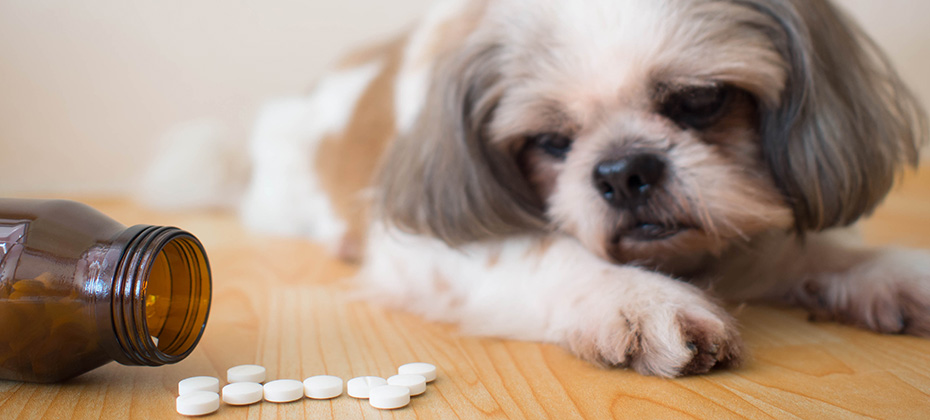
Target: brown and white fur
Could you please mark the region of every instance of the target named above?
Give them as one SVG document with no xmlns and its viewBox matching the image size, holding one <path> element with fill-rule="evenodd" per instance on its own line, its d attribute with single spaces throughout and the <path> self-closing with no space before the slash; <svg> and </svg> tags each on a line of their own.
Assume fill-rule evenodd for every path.
<svg viewBox="0 0 930 420">
<path fill-rule="evenodd" d="M 240 210 L 246 223 L 261 230 L 307 236 L 327 242 L 345 258 L 362 260 L 361 287 L 391 304 L 433 320 L 457 323 L 468 333 L 559 343 L 586 360 L 666 377 L 700 373 L 739 363 L 743 346 L 734 320 L 716 300 L 784 302 L 808 309 L 813 315 L 881 332 L 930 336 L 930 258 L 924 252 L 866 248 L 846 228 L 881 202 L 902 166 L 915 165 L 927 132 L 922 110 L 871 41 L 827 0 L 454 0 L 440 2 L 415 29 L 397 39 L 353 56 L 318 84 L 310 95 L 270 104 L 257 124 L 251 145 L 252 177 Z"/>
</svg>

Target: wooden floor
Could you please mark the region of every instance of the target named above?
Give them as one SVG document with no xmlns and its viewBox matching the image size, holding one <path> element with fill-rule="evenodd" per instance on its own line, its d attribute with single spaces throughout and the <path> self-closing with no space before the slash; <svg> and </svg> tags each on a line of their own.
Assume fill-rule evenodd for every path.
<svg viewBox="0 0 930 420">
<path fill-rule="evenodd" d="M 418 360 L 438 365 L 440 378 L 406 408 L 388 413 L 375 410 L 365 402 L 344 396 L 330 401 L 305 400 L 288 404 L 263 403 L 247 407 L 223 406 L 214 418 L 300 418 L 315 419 L 398 418 L 402 419 L 495 418 L 565 419 L 646 418 L 793 418 L 816 419 L 835 418 L 930 419 L 930 340 L 899 336 L 883 336 L 829 323 L 809 323 L 801 311 L 759 306 L 743 307 L 737 314 L 751 358 L 742 369 L 674 380 L 645 377 L 626 370 L 601 370 L 579 361 L 557 346 L 458 336 L 453 327 L 428 323 L 407 314 L 384 311 L 350 299 L 342 278 L 352 275 L 353 269 L 328 258 L 320 247 L 307 242 L 258 236 L 243 231 L 230 214 L 214 213 L 167 214 L 143 210 L 123 200 L 83 200 L 128 225 L 140 223 L 176 225 L 196 233 L 206 245 L 215 275 L 212 313 L 203 341 L 188 359 L 176 365 L 158 368 L 125 367 L 114 363 L 59 386 L 0 382 L 0 419 L 132 418 L 136 419 L 177 418 L 174 408 L 178 380 L 195 375 L 225 376 L 226 368 L 251 362 L 266 366 L 272 379 L 328 374 L 348 378 L 363 375 L 391 376 L 398 365 Z M 868 242 L 930 248 L 930 169 L 909 177 L 863 230 Z"/>
</svg>

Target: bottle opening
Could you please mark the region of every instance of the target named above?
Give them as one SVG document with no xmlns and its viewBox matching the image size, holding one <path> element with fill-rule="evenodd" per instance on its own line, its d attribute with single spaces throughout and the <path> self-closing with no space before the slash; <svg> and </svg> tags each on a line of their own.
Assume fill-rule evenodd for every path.
<svg viewBox="0 0 930 420">
<path fill-rule="evenodd" d="M 157 365 L 175 363 L 188 356 L 201 338 L 208 317 L 211 295 L 211 274 L 205 251 L 199 241 L 192 235 L 176 228 L 148 226 L 143 228 L 127 245 L 122 257 L 114 280 L 113 309 L 114 327 L 125 357 L 116 359 L 124 364 Z"/>
<path fill-rule="evenodd" d="M 156 254 L 144 287 L 144 315 L 149 336 L 152 340 L 152 345 L 160 352 L 170 356 L 180 356 L 192 349 L 199 339 L 202 326 L 206 323 L 211 287 L 209 268 L 198 243 L 193 242 L 190 238 L 178 237 L 169 242 Z"/>
</svg>

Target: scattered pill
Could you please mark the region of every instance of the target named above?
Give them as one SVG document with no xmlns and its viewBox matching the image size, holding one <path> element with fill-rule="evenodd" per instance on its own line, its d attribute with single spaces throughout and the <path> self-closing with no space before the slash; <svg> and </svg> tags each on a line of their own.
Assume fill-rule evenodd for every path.
<svg viewBox="0 0 930 420">
<path fill-rule="evenodd" d="M 256 365 L 241 365 L 227 369 L 227 382 L 231 383 L 244 382 L 252 382 L 261 383 L 265 381 L 266 377 L 266 370 L 264 367 Z"/>
<path fill-rule="evenodd" d="M 256 403 L 262 400 L 264 395 L 263 385 L 255 382 L 236 382 L 224 386 L 222 390 L 222 401 L 231 405 L 247 405 Z"/>
<path fill-rule="evenodd" d="M 402 374 L 392 376 L 387 379 L 387 385 L 403 386 L 406 387 L 410 390 L 410 396 L 415 396 L 423 394 L 426 389 L 426 381 L 425 377 L 421 375 Z"/>
<path fill-rule="evenodd" d="M 271 402 L 282 403 L 295 401 L 303 397 L 304 393 L 303 383 L 301 381 L 288 379 L 282 379 L 269 382 L 264 385 L 263 389 L 264 399 Z"/>
<path fill-rule="evenodd" d="M 277 380 L 262 384 L 266 378 L 266 371 L 264 367 L 256 365 L 242 365 L 233 367 L 227 370 L 227 379 L 229 384 L 222 388 L 222 397 L 219 393 L 219 379 L 208 376 L 191 377 L 180 381 L 178 385 L 179 396 L 176 401 L 177 412 L 186 416 L 198 416 L 213 413 L 219 409 L 220 401 L 230 405 L 247 405 L 257 403 L 263 399 L 270 402 L 281 403 L 296 401 L 304 397 L 315 399 L 329 399 L 341 396 L 344 390 L 349 396 L 360 399 L 368 399 L 371 406 L 380 409 L 396 409 L 409 405 L 411 397 L 424 394 L 428 383 L 436 379 L 438 371 L 434 365 L 419 362 L 406 364 L 398 367 L 398 374 L 386 379 L 374 376 L 365 376 L 353 378 L 345 382 L 339 377 L 327 375 L 319 375 L 306 378 L 303 382 L 289 379 Z"/>
<path fill-rule="evenodd" d="M 404 386 L 385 385 L 370 389 L 369 402 L 371 406 L 380 409 L 395 409 L 403 407 L 409 404 L 410 400 L 410 392 L 408 388 Z"/>
<path fill-rule="evenodd" d="M 219 392 L 219 381 L 216 377 L 202 376 L 193 377 L 182 380 L 178 383 L 178 391 L 179 395 L 184 395 L 192 392 L 201 391 L 207 391 L 217 393 Z"/>
<path fill-rule="evenodd" d="M 343 393 L 343 381 L 340 377 L 325 375 L 318 375 L 306 379 L 303 383 L 305 395 L 309 398 L 314 399 L 328 399 L 337 397 Z"/>
<path fill-rule="evenodd" d="M 398 374 L 411 374 L 423 376 L 426 380 L 426 382 L 431 382 L 435 380 L 437 376 L 437 371 L 434 365 L 427 363 L 409 363 L 398 367 Z"/>
<path fill-rule="evenodd" d="M 371 389 L 388 385 L 387 381 L 383 378 L 371 376 L 365 376 L 363 377 L 358 377 L 351 379 L 347 382 L 347 391 L 348 395 L 355 398 L 364 399 L 369 398 L 370 392 Z"/>
<path fill-rule="evenodd" d="M 207 391 L 191 391 L 176 398 L 176 409 L 178 413 L 187 416 L 198 416 L 213 413 L 219 409 L 220 399 L 218 393 Z"/>
</svg>

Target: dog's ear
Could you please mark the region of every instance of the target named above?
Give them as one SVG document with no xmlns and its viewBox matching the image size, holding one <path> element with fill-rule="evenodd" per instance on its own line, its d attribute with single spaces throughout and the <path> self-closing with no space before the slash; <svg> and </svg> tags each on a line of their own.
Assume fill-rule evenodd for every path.
<svg viewBox="0 0 930 420">
<path fill-rule="evenodd" d="M 381 165 L 377 179 L 377 212 L 386 222 L 409 232 L 431 235 L 453 245 L 545 227 L 543 205 L 523 176 L 511 151 L 490 142 L 487 137 L 487 127 L 504 88 L 498 70 L 499 47 L 490 43 L 475 44 L 450 51 L 443 57 L 439 57 L 432 70 L 433 75 L 424 105 L 414 123 L 391 144 Z"/>
<path fill-rule="evenodd" d="M 763 151 L 776 181 L 793 207 L 797 231 L 818 230 L 850 224 L 871 211 L 885 196 L 905 163 L 916 167 L 921 146 L 927 141 L 927 123 L 923 109 L 892 68 L 888 60 L 869 37 L 826 0 L 736 0 L 770 15 L 777 24 L 768 30 L 789 67 L 787 85 L 778 109 L 762 110 Z"/>
</svg>

